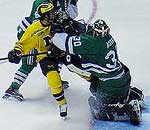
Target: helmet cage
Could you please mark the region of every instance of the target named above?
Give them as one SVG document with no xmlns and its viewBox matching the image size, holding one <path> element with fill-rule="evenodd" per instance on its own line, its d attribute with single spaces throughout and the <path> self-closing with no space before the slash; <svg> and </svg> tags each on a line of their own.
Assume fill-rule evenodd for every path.
<svg viewBox="0 0 150 130">
<path fill-rule="evenodd" d="M 101 20 L 99 19 L 95 21 L 92 25 L 88 25 L 87 32 L 88 33 L 92 34 L 90 33 L 92 33 L 93 37 L 95 37 L 99 36 L 104 37 L 108 35 L 110 30 L 110 29 L 107 24 L 106 24 L 104 20 Z"/>
</svg>

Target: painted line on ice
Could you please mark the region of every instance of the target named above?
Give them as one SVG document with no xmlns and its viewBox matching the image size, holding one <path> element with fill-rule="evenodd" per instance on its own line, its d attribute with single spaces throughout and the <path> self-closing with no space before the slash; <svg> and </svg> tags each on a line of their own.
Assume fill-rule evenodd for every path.
<svg viewBox="0 0 150 130">
<path fill-rule="evenodd" d="M 95 16 L 97 11 L 97 0 L 91 0 L 92 2 L 92 12 L 88 20 L 87 19 L 87 23 L 90 23 Z"/>
</svg>

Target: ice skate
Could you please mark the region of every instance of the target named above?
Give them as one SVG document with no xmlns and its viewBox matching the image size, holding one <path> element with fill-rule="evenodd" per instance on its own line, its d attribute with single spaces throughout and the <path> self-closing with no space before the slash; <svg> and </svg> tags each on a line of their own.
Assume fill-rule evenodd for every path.
<svg viewBox="0 0 150 130">
<path fill-rule="evenodd" d="M 23 101 L 24 98 L 23 97 L 19 92 L 18 90 L 12 88 L 8 88 L 5 92 L 4 96 L 2 97 L 3 99 L 12 100 Z"/>
<path fill-rule="evenodd" d="M 62 104 L 64 105 L 59 105 L 60 116 L 64 121 L 67 117 L 67 104 Z"/>
</svg>

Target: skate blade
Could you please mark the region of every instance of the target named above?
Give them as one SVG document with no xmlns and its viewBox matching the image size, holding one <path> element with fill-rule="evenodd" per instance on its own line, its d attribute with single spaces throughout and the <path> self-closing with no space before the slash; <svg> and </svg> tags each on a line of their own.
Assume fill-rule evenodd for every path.
<svg viewBox="0 0 150 130">
<path fill-rule="evenodd" d="M 8 96 L 10 97 L 6 96 L 1 97 L 5 100 L 12 101 L 20 101 L 20 102 L 24 100 L 22 98 L 14 97 L 10 96 L 12 97 Z"/>
<path fill-rule="evenodd" d="M 61 117 L 62 120 L 67 120 L 67 116 L 63 116 L 65 117 Z"/>
</svg>

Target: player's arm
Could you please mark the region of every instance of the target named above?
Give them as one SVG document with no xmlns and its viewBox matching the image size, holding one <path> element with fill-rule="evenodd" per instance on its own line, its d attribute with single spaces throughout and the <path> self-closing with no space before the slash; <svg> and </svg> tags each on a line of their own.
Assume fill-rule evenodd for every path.
<svg viewBox="0 0 150 130">
<path fill-rule="evenodd" d="M 33 23 L 32 22 L 29 17 L 25 17 L 20 23 L 17 27 L 17 36 L 18 40 L 20 40 L 22 36 L 28 27 L 29 26 Z"/>
<path fill-rule="evenodd" d="M 29 51 L 36 47 L 37 39 L 36 37 L 31 37 L 31 30 L 29 29 L 27 29 L 21 38 L 17 43 L 16 41 L 16 44 L 13 50 L 11 50 L 8 54 L 8 56 L 9 62 L 18 64 L 19 63 L 21 59 L 21 55 L 24 55 L 29 53 Z"/>
<path fill-rule="evenodd" d="M 87 80 L 90 80 L 91 78 L 91 73 L 84 70 L 83 70 L 81 65 L 82 63 L 82 58 L 80 56 L 73 53 L 73 46 L 75 45 L 79 45 L 79 43 L 76 43 L 80 41 L 80 40 L 79 36 L 69 36 L 68 34 L 64 33 L 56 33 L 52 39 L 54 46 L 58 49 L 59 47 L 60 51 L 64 51 L 65 53 L 64 58 L 63 56 L 63 60 L 62 62 L 66 65 L 69 70 L 79 75 Z M 54 52 L 51 49 L 52 53 Z M 76 38 L 76 42 L 75 40 Z M 54 48 L 53 50 L 55 50 Z M 54 57 L 54 54 L 53 55 Z"/>
<path fill-rule="evenodd" d="M 69 53 L 70 54 L 74 54 L 74 50 L 73 52 L 74 49 L 74 46 L 81 46 L 82 45 L 80 36 L 75 35 L 77 36 L 70 36 L 69 34 L 65 33 L 57 33 L 53 36 L 52 40 L 54 45 L 59 48 L 59 49 Z"/>
<path fill-rule="evenodd" d="M 37 41 L 36 43 L 36 37 L 33 37 L 29 36 L 28 31 L 26 31 L 22 37 L 17 43 L 16 41 L 16 44 L 14 48 L 16 50 L 20 51 L 22 55 L 28 54 L 30 51 L 31 50 L 35 48 L 36 46 Z"/>
</svg>

